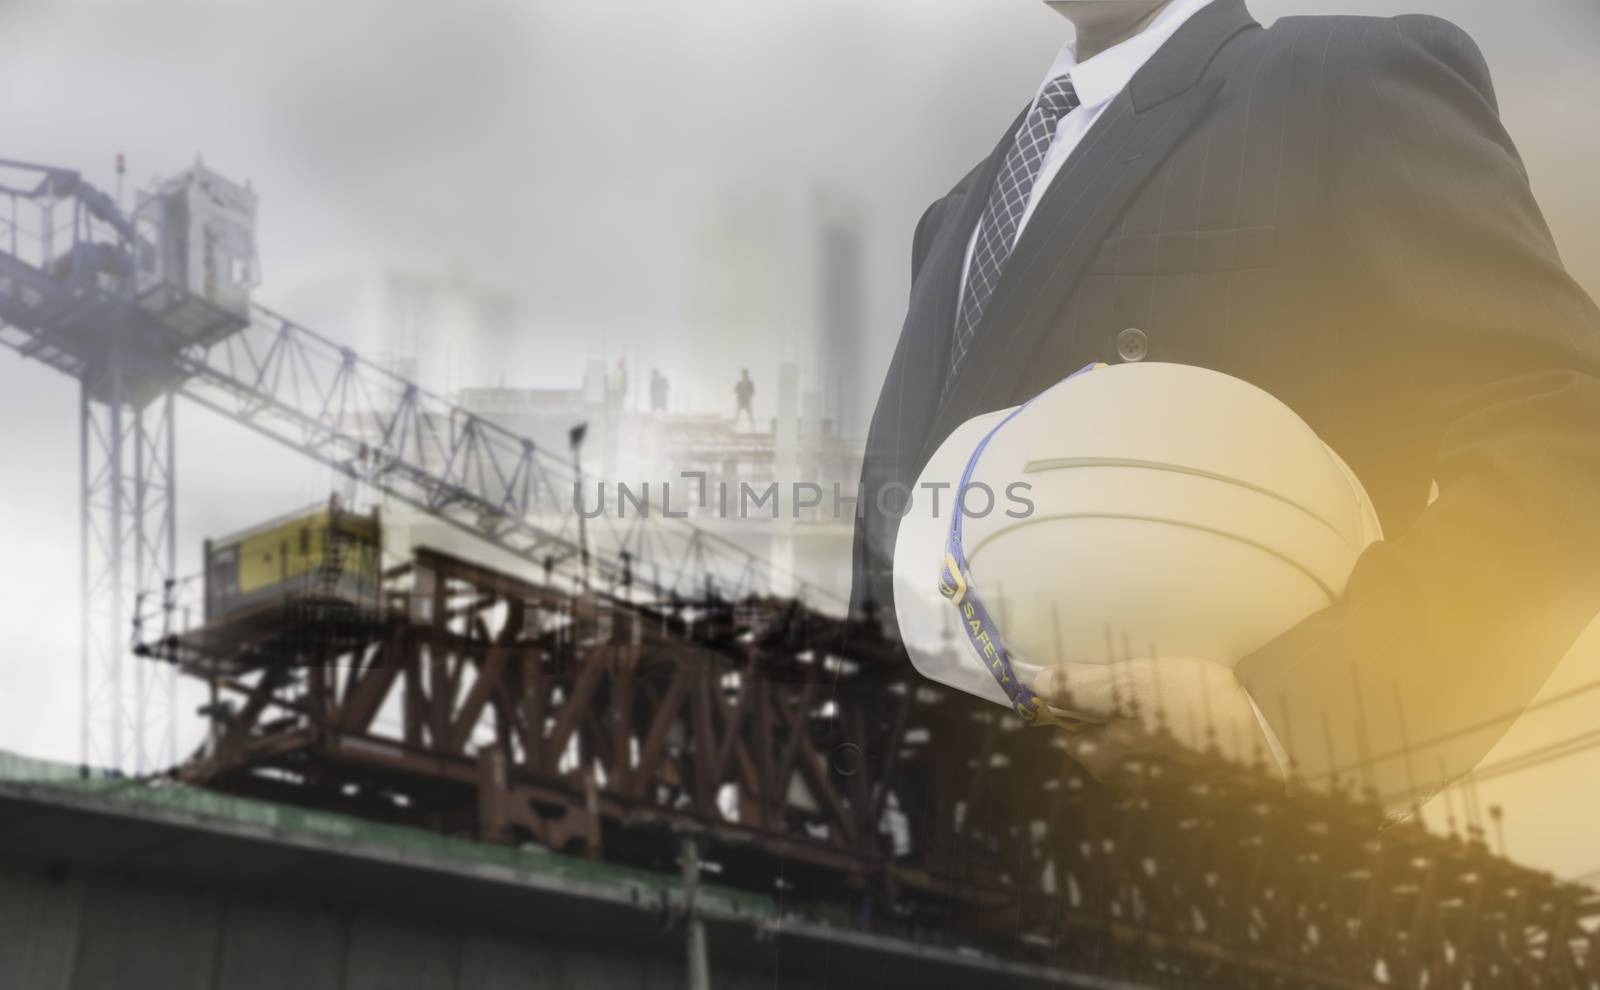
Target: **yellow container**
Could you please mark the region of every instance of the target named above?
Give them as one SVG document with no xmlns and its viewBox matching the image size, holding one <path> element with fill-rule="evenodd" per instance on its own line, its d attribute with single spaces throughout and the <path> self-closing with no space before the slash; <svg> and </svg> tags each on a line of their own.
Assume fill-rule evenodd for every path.
<svg viewBox="0 0 1600 990">
<path fill-rule="evenodd" d="M 326 504 L 206 544 L 206 618 L 208 622 L 293 599 L 312 599 L 364 608 L 377 608 L 381 583 L 381 525 L 375 508 L 369 516 L 341 510 L 335 499 Z"/>
</svg>

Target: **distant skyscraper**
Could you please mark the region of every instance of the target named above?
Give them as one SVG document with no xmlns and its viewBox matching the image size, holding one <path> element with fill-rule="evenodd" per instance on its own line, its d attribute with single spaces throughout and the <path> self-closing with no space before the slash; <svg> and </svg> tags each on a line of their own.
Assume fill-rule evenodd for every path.
<svg viewBox="0 0 1600 990">
<path fill-rule="evenodd" d="M 861 409 L 865 400 L 862 370 L 864 322 L 863 273 L 864 266 L 863 229 L 860 210 L 844 195 L 820 186 L 815 195 L 817 269 L 818 371 L 827 417 L 833 421 L 836 432 L 848 436 L 865 430 Z"/>
<path fill-rule="evenodd" d="M 755 419 L 764 426 L 773 412 L 778 364 L 792 361 L 799 366 L 802 392 L 817 391 L 821 402 L 820 415 L 834 433 L 864 433 L 867 392 L 864 339 L 868 289 L 864 272 L 866 248 L 864 212 L 853 194 L 825 182 L 808 185 L 756 185 L 720 190 L 699 212 L 701 220 L 686 284 L 687 319 L 700 360 L 681 395 L 719 393 L 747 366 L 756 384 Z"/>
<path fill-rule="evenodd" d="M 532 369 L 536 354 L 522 327 L 515 295 L 461 273 L 421 265 L 362 264 L 289 289 L 282 304 L 288 315 L 381 362 L 399 375 L 438 393 L 453 394 L 464 388 L 497 386 L 523 376 L 523 368 Z"/>
</svg>

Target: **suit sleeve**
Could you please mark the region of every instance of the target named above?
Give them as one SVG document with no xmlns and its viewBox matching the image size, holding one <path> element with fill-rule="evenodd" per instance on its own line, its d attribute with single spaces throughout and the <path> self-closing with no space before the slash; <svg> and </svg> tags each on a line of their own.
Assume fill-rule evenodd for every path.
<svg viewBox="0 0 1600 990">
<path fill-rule="evenodd" d="M 912 257 L 911 282 L 915 284 L 933 242 L 941 228 L 948 196 L 936 201 L 926 209 L 915 228 L 912 244 Z"/>
<path fill-rule="evenodd" d="M 1358 335 L 1376 342 L 1364 360 L 1389 364 L 1385 380 L 1407 383 L 1361 397 L 1379 405 L 1377 421 L 1427 437 L 1440 496 L 1407 528 L 1364 553 L 1339 604 L 1312 617 L 1238 664 L 1237 671 L 1307 780 L 1325 783 L 1335 765 L 1352 769 L 1341 779 L 1371 786 L 1392 810 L 1405 807 L 1479 763 L 1600 609 L 1600 313 L 1565 271 L 1517 153 L 1501 125 L 1485 61 L 1466 33 L 1434 17 L 1408 17 L 1378 22 L 1345 65 L 1329 122 L 1330 263 L 1372 322 Z"/>
<path fill-rule="evenodd" d="M 885 556 L 893 552 L 883 547 L 884 540 L 874 540 L 874 524 L 881 528 L 884 523 L 869 512 L 864 518 L 858 518 L 854 529 L 851 554 L 852 578 L 849 612 L 855 620 L 865 620 L 870 612 L 878 612 L 882 618 L 892 618 L 892 609 L 885 609 L 892 601 L 892 560 Z M 924 211 L 914 229 L 911 246 L 911 282 L 913 293 L 931 248 L 941 231 L 951 201 L 960 191 L 963 185 L 959 184 L 954 190 L 930 204 Z M 885 454 L 875 445 L 877 417 L 876 412 L 864 459 L 859 493 L 869 500 L 883 476 L 873 463 Z M 892 364 L 884 388 L 890 390 L 897 368 Z M 898 346 L 905 347 L 903 339 Z"/>
</svg>

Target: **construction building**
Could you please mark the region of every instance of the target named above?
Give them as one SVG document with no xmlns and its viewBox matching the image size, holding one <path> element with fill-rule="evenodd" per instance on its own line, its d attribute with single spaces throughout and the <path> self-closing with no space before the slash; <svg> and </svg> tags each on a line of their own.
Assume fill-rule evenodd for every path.
<svg viewBox="0 0 1600 990">
<path fill-rule="evenodd" d="M 0 760 L 0 985 L 52 987 L 395 986 L 966 986 L 1600 988 L 1596 892 L 1519 866 L 1490 851 L 1480 829 L 1434 834 L 1415 819 L 1388 822 L 1357 761 L 1326 780 L 1279 782 L 1261 752 L 1153 748 L 1101 784 L 1071 762 L 1062 735 L 1027 729 L 1003 710 L 918 678 L 874 622 L 847 619 L 836 593 L 739 544 L 735 520 L 572 512 L 539 496 L 580 486 L 597 471 L 574 431 L 576 459 L 253 302 L 252 194 L 201 167 L 158 189 L 132 220 L 71 170 L 10 164 L 4 206 L 36 219 L 0 232 L 0 343 L 81 382 L 84 478 L 84 762 L 79 768 Z M 336 502 L 214 540 L 199 584 L 173 573 L 173 414 L 182 397 L 340 472 L 386 503 L 373 517 Z M 795 371 L 781 371 L 771 437 L 664 419 L 650 451 L 729 476 L 763 463 L 823 479 L 847 458 L 848 440 L 808 423 Z M 185 676 L 207 688 L 205 743 L 169 762 L 150 758 L 146 677 Z M 447 547 L 395 520 L 401 508 L 457 536 Z M 624 423 L 599 461 L 626 481 Z M 181 608 L 184 593 L 201 594 L 209 608 Z"/>
</svg>

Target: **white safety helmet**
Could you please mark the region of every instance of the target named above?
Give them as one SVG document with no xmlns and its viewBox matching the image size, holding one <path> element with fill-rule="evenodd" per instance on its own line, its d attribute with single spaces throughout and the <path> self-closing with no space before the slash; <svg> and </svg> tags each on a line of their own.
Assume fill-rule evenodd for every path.
<svg viewBox="0 0 1600 990">
<path fill-rule="evenodd" d="M 911 659 L 923 676 L 1014 709 L 1031 722 L 1039 711 L 1027 687 L 1041 666 L 1062 662 L 1109 663 L 1127 642 L 1136 655 L 1198 656 L 1231 666 L 1302 620 L 1338 600 L 1360 553 L 1382 535 L 1378 518 L 1359 480 L 1293 411 L 1265 391 L 1225 374 L 1181 364 L 1143 363 L 1086 369 L 1021 406 L 977 416 L 952 432 L 921 473 L 899 527 L 894 556 L 894 590 L 898 628 Z M 952 532 L 956 492 L 967 474 L 960 528 Z"/>
</svg>

